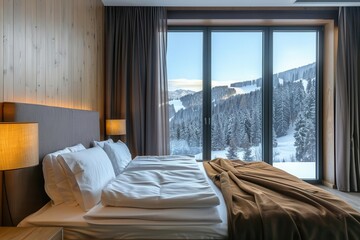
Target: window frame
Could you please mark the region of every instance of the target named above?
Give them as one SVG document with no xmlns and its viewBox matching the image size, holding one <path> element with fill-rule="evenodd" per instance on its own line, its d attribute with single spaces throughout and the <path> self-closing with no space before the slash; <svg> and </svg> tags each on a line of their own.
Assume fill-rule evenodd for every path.
<svg viewBox="0 0 360 240">
<path fill-rule="evenodd" d="M 324 26 L 277 26 L 168 26 L 168 32 L 184 32 L 199 31 L 203 32 L 203 86 L 203 149 L 203 160 L 211 159 L 211 68 L 211 33 L 214 31 L 234 31 L 238 32 L 245 31 L 260 31 L 263 33 L 262 70 L 262 135 L 262 161 L 273 165 L 272 127 L 273 93 L 273 32 L 280 31 L 287 31 L 291 32 L 298 31 L 317 31 L 316 46 L 316 71 L 317 75 L 316 88 L 316 105 L 317 109 L 316 120 L 317 151 L 316 162 L 316 175 L 315 179 L 303 179 L 307 182 L 315 184 L 321 183 L 323 175 L 323 161 L 322 157 L 323 145 L 323 131 L 322 127 L 323 119 L 323 59 L 324 37 Z"/>
</svg>

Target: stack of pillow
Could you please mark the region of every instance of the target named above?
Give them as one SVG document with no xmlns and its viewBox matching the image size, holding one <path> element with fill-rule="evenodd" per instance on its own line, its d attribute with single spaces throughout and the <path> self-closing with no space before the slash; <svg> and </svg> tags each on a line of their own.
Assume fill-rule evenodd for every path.
<svg viewBox="0 0 360 240">
<path fill-rule="evenodd" d="M 119 141 L 115 143 L 110 139 L 105 141 L 92 141 L 93 148 L 86 149 L 82 144 L 80 144 L 46 155 L 43 161 L 43 170 L 45 182 L 45 191 L 51 199 L 53 205 L 65 204 L 70 205 L 75 205 L 79 204 L 84 211 L 87 211 L 97 204 L 98 204 L 101 198 L 101 191 L 107 184 L 124 170 L 130 162 L 132 158 L 129 150 L 125 143 Z"/>
</svg>

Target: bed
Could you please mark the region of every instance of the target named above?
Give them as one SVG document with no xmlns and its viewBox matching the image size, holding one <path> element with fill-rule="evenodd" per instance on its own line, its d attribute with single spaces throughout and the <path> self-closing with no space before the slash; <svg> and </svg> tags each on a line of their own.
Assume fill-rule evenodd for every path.
<svg viewBox="0 0 360 240">
<path fill-rule="evenodd" d="M 231 161 L 220 159 L 206 163 L 199 162 L 195 163 L 211 188 L 219 200 L 219 204 L 215 207 L 220 221 L 214 222 L 207 222 L 208 217 L 202 221 L 198 219 L 193 223 L 184 221 L 175 224 L 167 219 L 162 222 L 154 222 L 149 219 L 136 220 L 128 217 L 125 221 L 117 219 L 102 219 L 98 216 L 112 215 L 113 211 L 100 203 L 85 212 L 79 204 L 69 205 L 62 204 L 52 205 L 44 189 L 44 177 L 41 170 L 42 160 L 46 154 L 81 143 L 87 148 L 93 140 L 99 141 L 99 117 L 96 112 L 49 107 L 29 104 L 15 103 L 3 103 L 0 117 L 5 121 L 32 121 L 39 122 L 40 165 L 30 169 L 23 169 L 6 173 L 6 180 L 11 179 L 12 185 L 8 186 L 13 192 L 9 191 L 10 208 L 14 224 L 21 226 L 63 226 L 65 239 L 114 238 L 139 239 L 240 239 L 277 239 L 283 231 L 289 219 L 300 219 L 295 216 L 284 218 L 287 213 L 267 204 L 264 199 L 269 200 L 269 197 L 290 194 L 284 192 L 282 187 L 262 183 L 258 181 L 260 176 L 270 177 L 267 182 L 278 181 L 270 176 L 279 174 L 277 170 L 263 163 L 248 164 L 243 162 Z M 325 221 L 321 230 L 331 229 L 332 231 L 304 233 L 303 228 L 298 226 L 307 224 L 307 212 L 299 224 L 292 225 L 296 231 L 284 236 L 288 239 L 326 239 L 330 236 L 334 239 L 357 239 L 360 234 L 360 214 L 341 200 L 326 192 L 303 182 L 285 173 L 284 177 L 294 181 L 290 185 L 295 183 L 298 188 L 309 188 L 306 197 L 315 195 L 329 201 L 319 202 L 314 203 L 312 198 L 303 198 L 304 192 L 296 193 L 292 192 L 287 198 L 280 197 L 286 204 L 302 198 L 303 203 L 312 206 L 318 206 L 321 211 L 339 209 L 334 215 L 339 221 L 332 222 L 328 227 Z M 156 166 L 152 171 L 157 170 L 161 161 L 154 156 L 136 157 L 127 168 L 139 171 L 149 170 L 143 162 L 151 159 Z M 298 209 L 298 216 L 302 216 L 302 209 Z M 100 215 L 91 215 L 100 209 Z M 186 217 L 183 212 L 179 211 L 179 218 L 182 214 Z M 174 212 L 166 215 L 175 216 Z M 247 204 L 251 208 L 244 208 Z M 266 173 L 265 168 L 271 172 Z M 33 196 L 30 200 L 27 196 Z M 260 185 L 259 189 L 254 187 Z M 328 218 L 325 213 L 325 220 Z"/>
<path fill-rule="evenodd" d="M 1 103 L 1 121 L 30 121 L 39 123 L 39 165 L 32 168 L 6 172 L 6 176 L 10 210 L 12 221 L 6 216 L 6 225 L 33 226 L 64 226 L 64 239 L 123 238 L 151 239 L 188 238 L 198 239 L 205 238 L 219 239 L 227 237 L 227 222 L 225 205 L 220 193 L 210 180 L 206 180 L 215 190 L 220 199 L 220 203 L 217 208 L 221 218 L 221 223 L 215 224 L 209 224 L 205 221 L 201 224 L 156 224 L 149 222 L 140 222 L 128 221 L 126 225 L 98 224 L 89 224 L 84 218 L 85 213 L 78 204 L 74 206 L 61 204 L 52 206 L 44 188 L 44 178 L 42 170 L 44 156 L 48 155 L 46 154 L 82 143 L 87 149 L 94 140 L 100 140 L 99 126 L 99 116 L 97 112 L 62 108 L 20 103 Z M 202 164 L 197 165 L 203 169 Z"/>
<path fill-rule="evenodd" d="M 60 226 L 64 227 L 64 235 L 65 239 L 227 239 L 227 217 L 225 203 L 220 192 L 211 181 L 207 180 L 209 184 L 215 191 L 221 203 L 214 209 L 217 213 L 210 211 L 202 212 L 200 208 L 187 209 L 177 208 L 155 209 L 151 209 L 119 207 L 105 207 L 100 203 L 86 212 L 78 205 L 73 206 L 61 204 L 53 206 L 49 203 L 40 210 L 24 219 L 19 225 L 24 226 Z M 142 162 L 146 157 L 138 157 L 131 161 L 135 164 L 128 166 L 136 169 L 136 162 Z M 221 221 L 213 221 L 216 215 Z M 205 173 L 203 167 L 201 174 Z M 203 164 L 198 164 L 201 168 Z"/>
</svg>

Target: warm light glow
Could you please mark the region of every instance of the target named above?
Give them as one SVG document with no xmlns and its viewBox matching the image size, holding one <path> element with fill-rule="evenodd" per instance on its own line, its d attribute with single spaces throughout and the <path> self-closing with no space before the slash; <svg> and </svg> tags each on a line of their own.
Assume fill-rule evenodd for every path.
<svg viewBox="0 0 360 240">
<path fill-rule="evenodd" d="M 113 119 L 109 120 L 106 120 L 106 134 L 109 135 L 125 135 L 126 133 L 126 120 L 124 119 Z"/>
<path fill-rule="evenodd" d="M 38 123 L 18 123 L 0 122 L 0 170 L 8 170 L 28 167 L 37 165 L 39 162 L 39 155 L 38 132 Z"/>
</svg>

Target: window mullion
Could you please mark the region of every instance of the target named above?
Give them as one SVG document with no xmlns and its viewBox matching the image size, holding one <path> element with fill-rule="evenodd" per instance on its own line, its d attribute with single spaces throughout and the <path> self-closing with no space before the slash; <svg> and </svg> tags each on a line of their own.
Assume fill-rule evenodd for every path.
<svg viewBox="0 0 360 240">
<path fill-rule="evenodd" d="M 273 143 L 272 136 L 272 92 L 272 32 L 270 28 L 264 28 L 263 47 L 263 92 L 262 90 L 263 96 L 263 129 L 263 160 L 268 163 L 272 165 L 272 141 Z"/>
<path fill-rule="evenodd" d="M 203 42 L 203 100 L 203 160 L 211 160 L 211 32 L 209 28 L 205 28 L 203 36 L 204 37 Z"/>
</svg>

